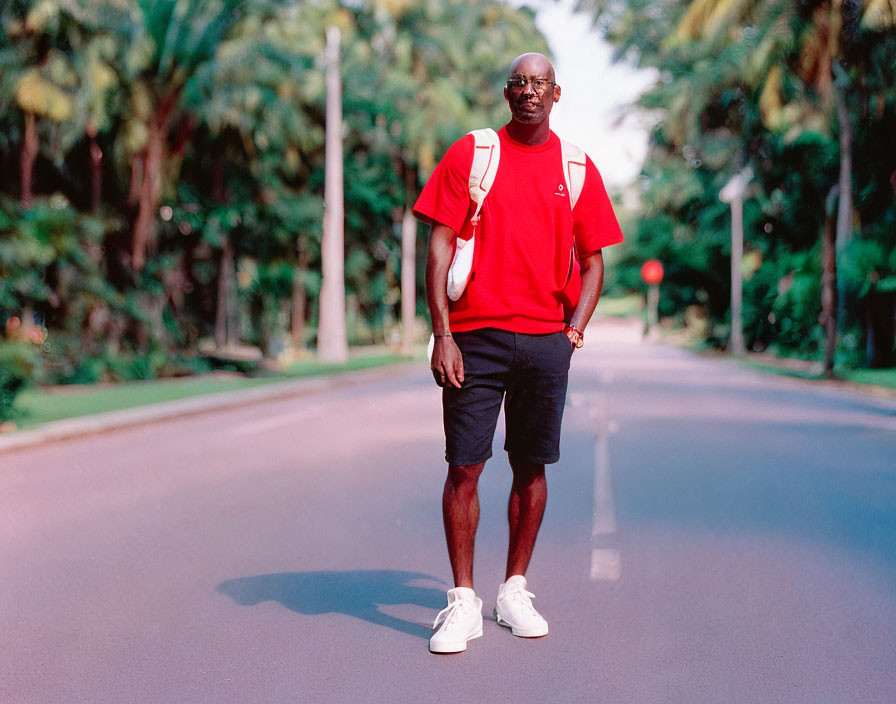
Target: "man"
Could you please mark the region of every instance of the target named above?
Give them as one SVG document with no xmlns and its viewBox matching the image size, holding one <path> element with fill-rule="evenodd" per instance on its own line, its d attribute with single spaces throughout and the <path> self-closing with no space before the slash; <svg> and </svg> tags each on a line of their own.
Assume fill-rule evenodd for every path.
<svg viewBox="0 0 896 704">
<path fill-rule="evenodd" d="M 560 429 L 572 351 L 583 343 L 583 333 L 599 298 L 603 280 L 602 248 L 622 241 L 622 235 L 597 169 L 586 157 L 584 185 L 575 207 L 571 209 L 564 177 L 560 140 L 549 128 L 550 112 L 561 95 L 551 62 L 542 54 L 528 53 L 513 60 L 504 94 L 513 119 L 499 131 L 500 157 L 496 178 L 483 204 L 476 236 L 474 272 L 461 298 L 450 303 L 445 289 L 457 237 L 468 240 L 473 206 L 468 187 L 475 139 L 469 134 L 450 147 L 415 204 L 415 216 L 432 225 L 426 272 L 426 288 L 435 339 L 430 368 L 442 389 L 448 472 L 442 500 L 445 532 L 455 588 L 448 591 L 448 607 L 437 617 L 429 650 L 442 653 L 465 651 L 468 641 L 482 635 L 482 603 L 473 590 L 474 541 L 479 517 L 478 479 L 489 456 L 502 400 L 506 419 L 506 449 L 513 474 L 508 510 L 509 542 L 505 581 L 500 587 L 494 612 L 497 622 L 521 638 L 547 635 L 548 622 L 533 608 L 525 577 L 548 498 L 544 465 L 558 462 Z M 567 319 L 564 307 L 564 295 L 579 282 L 570 257 L 574 245 L 581 274 L 581 295 Z"/>
</svg>

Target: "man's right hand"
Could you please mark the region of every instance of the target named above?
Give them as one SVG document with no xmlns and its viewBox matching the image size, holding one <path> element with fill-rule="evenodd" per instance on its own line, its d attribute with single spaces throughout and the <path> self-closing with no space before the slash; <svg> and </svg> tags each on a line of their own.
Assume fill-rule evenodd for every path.
<svg viewBox="0 0 896 704">
<path fill-rule="evenodd" d="M 462 353 L 452 337 L 436 337 L 431 362 L 431 369 L 437 384 L 442 388 L 447 383 L 460 389 L 464 378 Z"/>
<path fill-rule="evenodd" d="M 449 384 L 460 389 L 464 379 L 462 353 L 451 336 L 447 334 L 450 329 L 449 300 L 447 296 L 447 277 L 456 246 L 456 232 L 446 225 L 434 222 L 430 234 L 429 247 L 426 270 L 426 285 L 427 299 L 434 332 L 438 331 L 440 335 L 435 337 L 431 363 L 431 369 L 436 382 L 441 388 Z"/>
</svg>

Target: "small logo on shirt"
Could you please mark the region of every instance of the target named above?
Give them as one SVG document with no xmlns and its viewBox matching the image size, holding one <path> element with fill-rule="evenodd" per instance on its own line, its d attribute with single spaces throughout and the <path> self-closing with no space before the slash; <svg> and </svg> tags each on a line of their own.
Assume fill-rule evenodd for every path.
<svg viewBox="0 0 896 704">
<path fill-rule="evenodd" d="M 553 194 L 558 196 L 565 197 L 566 195 L 564 192 L 564 186 L 565 185 L 562 184 L 558 185 L 558 190 Z"/>
</svg>

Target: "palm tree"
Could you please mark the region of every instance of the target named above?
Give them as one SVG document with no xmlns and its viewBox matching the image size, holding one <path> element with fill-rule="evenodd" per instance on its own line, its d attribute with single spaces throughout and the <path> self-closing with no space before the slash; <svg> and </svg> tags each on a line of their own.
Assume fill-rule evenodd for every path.
<svg viewBox="0 0 896 704">
<path fill-rule="evenodd" d="M 403 186 L 403 205 L 394 215 L 401 234 L 401 350 L 410 353 L 416 326 L 416 264 L 417 224 L 411 209 L 422 184 L 435 166 L 436 157 L 465 132 L 484 126 L 496 126 L 507 117 L 501 90 L 511 60 L 525 51 L 548 51 L 546 43 L 535 27 L 532 11 L 517 10 L 497 2 L 475 3 L 452 0 L 441 3 L 422 3 L 411 0 L 377 0 L 374 4 L 377 19 L 371 44 L 378 59 L 369 81 L 360 81 L 371 92 L 368 98 L 379 115 L 390 116 L 391 151 L 399 181 Z"/>
<path fill-rule="evenodd" d="M 214 162 L 211 199 L 223 217 L 209 213 L 217 225 L 205 229 L 204 241 L 219 250 L 215 340 L 219 347 L 237 342 L 235 259 L 238 250 L 252 254 L 253 243 L 234 235 L 231 210 L 241 205 L 234 202 L 233 188 L 225 187 L 224 174 L 227 164 L 239 165 L 238 171 L 250 177 L 242 184 L 252 200 L 276 204 L 278 227 L 263 239 L 283 245 L 288 237 L 300 247 L 284 246 L 284 256 L 293 256 L 296 268 L 292 310 L 294 339 L 300 339 L 305 313 L 304 271 L 309 265 L 310 235 L 303 227 L 307 220 L 315 220 L 320 212 L 315 195 L 304 192 L 310 172 L 309 155 L 318 151 L 323 144 L 323 131 L 314 118 L 315 107 L 323 98 L 323 89 L 315 80 L 314 62 L 321 49 L 319 8 L 296 6 L 257 8 L 252 21 L 235 26 L 232 32 L 219 43 L 216 57 L 199 68 L 184 94 L 198 124 L 209 132 L 217 156 Z M 293 228 L 288 235 L 277 234 Z"/>
<path fill-rule="evenodd" d="M 131 61 L 129 78 L 132 82 L 131 133 L 133 141 L 131 194 L 136 201 L 137 209 L 132 238 L 132 269 L 139 272 L 145 264 L 147 248 L 154 242 L 159 204 L 171 154 L 169 140 L 174 129 L 179 132 L 175 140 L 175 155 L 186 147 L 195 124 L 195 106 L 189 106 L 183 98 L 188 85 L 207 64 L 214 61 L 217 47 L 241 18 L 245 0 L 138 0 L 134 13 L 130 46 L 148 52 L 142 62 Z"/>
<path fill-rule="evenodd" d="M 741 84 L 747 95 L 759 93 L 758 103 L 764 127 L 794 137 L 796 131 L 819 127 L 826 131 L 833 117 L 838 125 L 840 170 L 836 186 L 825 203 L 824 268 L 822 279 L 823 321 L 827 336 L 825 357 L 826 371 L 832 373 L 836 320 L 837 278 L 833 252 L 842 252 L 851 237 L 853 224 L 852 171 L 852 116 L 848 102 L 854 74 L 844 68 L 844 60 L 861 40 L 861 26 L 878 31 L 896 27 L 891 2 L 872 2 L 862 6 L 854 0 L 821 0 L 800 6 L 784 0 L 761 0 L 753 2 L 733 2 L 729 0 L 694 0 L 687 5 L 665 47 L 669 52 L 687 55 L 694 61 L 699 57 L 714 57 L 702 63 L 712 69 L 684 75 L 689 90 L 682 90 L 678 82 L 654 91 L 654 104 L 661 104 L 657 97 L 671 98 L 665 129 L 681 146 L 703 131 L 695 119 L 722 84 Z M 783 75 L 792 73 L 792 65 L 803 88 L 788 100 L 784 100 Z M 836 204 L 836 226 L 832 228 L 831 208 Z M 837 245 L 830 247 L 827 238 L 834 237 Z"/>
<path fill-rule="evenodd" d="M 23 115 L 22 145 L 20 153 L 20 203 L 23 208 L 31 208 L 34 166 L 40 151 L 40 123 L 44 121 L 61 125 L 70 119 L 74 111 L 73 74 L 68 57 L 56 45 L 65 43 L 66 35 L 80 19 L 77 7 L 71 8 L 60 3 L 49 4 L 40 12 L 34 12 L 29 3 L 19 1 L 6 4 L 0 12 L 3 34 L 14 42 L 0 50 L 3 87 L 14 93 L 16 106 Z"/>
</svg>

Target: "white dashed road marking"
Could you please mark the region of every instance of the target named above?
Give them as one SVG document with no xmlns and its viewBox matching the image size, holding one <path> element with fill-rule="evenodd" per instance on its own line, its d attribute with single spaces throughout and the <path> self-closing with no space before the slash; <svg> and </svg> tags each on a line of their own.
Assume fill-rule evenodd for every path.
<svg viewBox="0 0 896 704">
<path fill-rule="evenodd" d="M 599 394 L 590 415 L 595 425 L 596 438 L 594 458 L 592 544 L 590 567 L 590 578 L 594 581 L 604 580 L 611 581 L 619 580 L 621 573 L 621 559 L 619 551 L 615 544 L 616 525 L 609 453 L 609 434 L 619 429 L 615 421 L 607 421 L 606 395 Z"/>
</svg>

